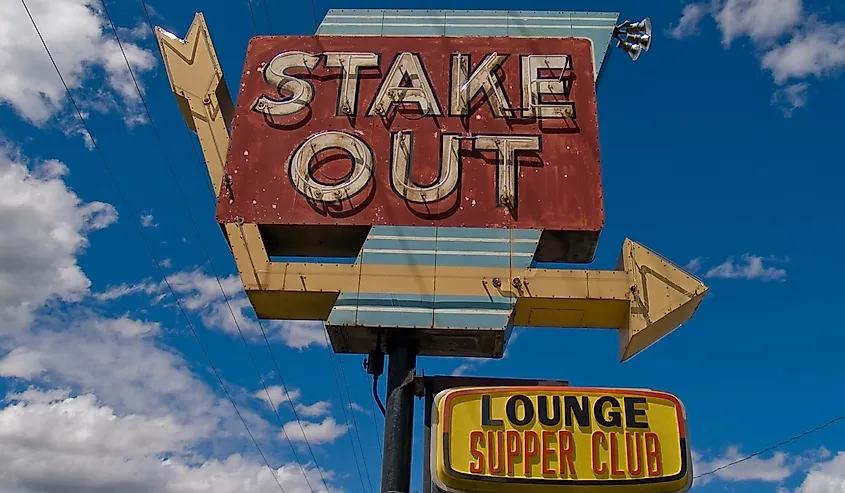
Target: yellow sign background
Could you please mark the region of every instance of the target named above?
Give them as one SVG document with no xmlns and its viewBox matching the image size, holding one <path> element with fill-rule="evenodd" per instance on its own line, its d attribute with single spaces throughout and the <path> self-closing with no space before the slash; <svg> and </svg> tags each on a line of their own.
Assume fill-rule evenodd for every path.
<svg viewBox="0 0 845 493">
<path fill-rule="evenodd" d="M 657 391 L 566 387 L 491 387 L 448 389 L 435 397 L 432 419 L 432 478 L 441 490 L 452 492 L 522 493 L 529 488 L 532 492 L 614 490 L 621 488 L 635 492 L 673 493 L 687 491 L 691 485 L 692 468 L 686 436 L 685 414 L 681 402 L 673 395 Z"/>
</svg>

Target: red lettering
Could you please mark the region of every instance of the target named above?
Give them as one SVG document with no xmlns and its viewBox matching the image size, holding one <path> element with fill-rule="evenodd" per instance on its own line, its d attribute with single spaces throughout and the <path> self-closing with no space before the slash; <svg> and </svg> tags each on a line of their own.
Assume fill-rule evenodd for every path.
<svg viewBox="0 0 845 493">
<path fill-rule="evenodd" d="M 555 471 L 549 467 L 550 457 L 555 455 L 555 450 L 549 447 L 549 438 L 554 436 L 554 432 L 546 430 L 542 431 L 542 454 L 541 458 L 542 464 L 542 471 L 543 475 L 551 475 L 555 474 Z"/>
<path fill-rule="evenodd" d="M 515 460 L 521 453 L 521 442 L 519 432 L 515 430 L 507 430 L 506 435 L 506 441 L 507 447 L 506 451 L 507 459 L 507 474 L 514 474 L 514 464 Z"/>
<path fill-rule="evenodd" d="M 478 443 L 483 440 L 485 434 L 481 431 L 472 431 L 470 434 L 470 453 L 477 462 L 471 462 L 469 468 L 471 473 L 484 473 L 484 455 L 478 448 Z"/>
<path fill-rule="evenodd" d="M 640 476 L 643 472 L 643 454 L 641 437 L 641 433 L 630 434 L 632 433 L 625 433 L 626 443 L 626 454 L 628 471 L 631 476 Z"/>
<path fill-rule="evenodd" d="M 624 475 L 625 473 L 619 466 L 619 461 L 618 440 L 617 433 L 611 431 L 609 440 L 610 442 L 610 463 L 611 475 L 617 476 L 620 475 Z"/>
<path fill-rule="evenodd" d="M 532 467 L 532 458 L 536 458 L 539 453 L 539 437 L 535 431 L 527 430 L 525 433 L 525 439 L 524 470 L 525 476 L 530 476 Z"/>
<path fill-rule="evenodd" d="M 647 470 L 649 476 L 660 476 L 662 473 L 662 460 L 658 436 L 654 433 L 645 433 L 645 453 Z"/>
<path fill-rule="evenodd" d="M 574 438 L 571 432 L 566 430 L 562 430 L 559 432 L 560 466 L 559 466 L 561 475 L 566 475 L 568 469 L 569 476 L 575 478 L 576 476 L 576 471 L 574 463 L 574 455 L 575 451 L 574 444 Z"/>
<path fill-rule="evenodd" d="M 601 460 L 599 456 L 599 447 L 606 447 L 607 441 L 603 431 L 595 431 L 592 435 L 592 466 L 594 473 L 598 476 L 602 476 L 608 474 L 607 463 Z"/>
<path fill-rule="evenodd" d="M 487 438 L 489 463 L 489 473 L 499 473 L 503 472 L 504 466 L 504 440 L 502 431 L 487 431 Z"/>
</svg>

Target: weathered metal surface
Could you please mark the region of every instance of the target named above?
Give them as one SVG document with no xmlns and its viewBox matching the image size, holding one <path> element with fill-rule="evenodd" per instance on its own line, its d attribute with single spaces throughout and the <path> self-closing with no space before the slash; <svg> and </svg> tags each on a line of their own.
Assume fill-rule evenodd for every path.
<svg viewBox="0 0 845 493">
<path fill-rule="evenodd" d="M 316 32 L 321 36 L 471 36 L 491 36 L 539 38 L 586 38 L 592 41 L 596 78 L 601 71 L 612 39 L 612 33 L 619 20 L 619 12 L 535 11 L 468 10 L 381 9 L 329 9 Z"/>
<path fill-rule="evenodd" d="M 283 225 L 293 224 L 494 227 L 597 232 L 603 227 L 603 215 L 593 58 L 589 39 L 344 37 L 279 37 L 256 37 L 250 42 L 236 110 L 226 170 L 231 179 L 220 195 L 218 221 L 225 223 L 241 218 L 248 223 Z M 571 70 L 539 70 L 541 89 L 562 76 L 569 95 L 557 97 L 564 112 L 574 108 L 574 118 L 529 118 L 526 111 L 507 112 L 515 118 L 496 118 L 493 113 L 502 113 L 495 99 L 488 105 L 483 94 L 472 100 L 470 116 L 449 116 L 456 104 L 450 90 L 454 52 L 468 56 L 470 75 L 484 57 L 495 53 L 508 55 L 498 73 L 511 108 L 524 108 L 520 55 L 571 55 Z M 312 53 L 341 52 L 378 53 L 379 68 L 361 68 L 356 103 L 341 98 L 340 68 L 326 68 L 326 57 L 303 59 L 312 69 L 291 68 L 286 72 L 313 84 L 313 101 L 292 115 L 267 115 L 268 99 L 283 100 L 291 93 L 281 92 L 265 80 L 266 67 L 278 54 L 293 51 Z M 417 84 L 432 88 L 437 116 L 423 115 L 415 105 L 381 107 L 386 116 L 373 115 L 385 100 L 374 101 L 394 60 L 405 52 L 419 55 L 426 80 Z M 351 161 L 342 150 L 325 150 L 308 164 L 308 150 L 348 143 L 359 158 L 350 187 L 329 193 L 309 191 L 308 185 L 294 186 L 304 180 L 296 168 L 308 167 L 315 181 L 327 185 L 343 182 L 350 175 Z M 525 141 L 509 145 L 537 150 L 520 152 L 519 166 L 502 165 L 496 149 L 515 136 L 526 136 Z M 441 163 L 450 158 L 450 142 L 461 155 L 456 190 L 450 189 L 448 176 L 441 176 Z M 408 148 L 410 152 L 411 179 L 401 193 L 399 170 Z M 444 186 L 419 194 L 407 190 L 442 182 Z M 345 133 L 317 136 L 317 141 L 305 142 L 326 130 Z M 507 198 L 508 181 L 515 180 L 511 198 Z M 542 103 L 554 102 L 554 96 L 543 95 Z M 413 64 L 413 56 L 407 55 L 406 65 Z"/>
<path fill-rule="evenodd" d="M 620 329 L 620 357 L 627 360 L 679 326 L 693 314 L 708 289 L 701 282 L 638 244 L 626 241 L 617 271 L 548 270 L 532 268 L 530 252 L 536 243 L 535 261 L 546 243 L 577 246 L 578 236 L 551 235 L 549 229 L 432 227 L 414 226 L 342 226 L 314 231 L 308 226 L 284 226 L 285 233 L 235 216 L 221 223 L 249 299 L 261 319 L 326 320 L 334 351 L 364 353 L 375 347 L 378 333 L 400 331 L 417 342 L 421 355 L 500 357 L 513 326 L 609 328 Z M 189 127 L 197 131 L 212 181 L 221 194 L 232 194 L 231 185 L 222 170 L 224 151 L 229 147 L 230 101 L 204 20 L 198 13 L 184 41 L 158 28 L 156 32 L 172 87 Z M 337 263 L 308 259 L 290 251 L 292 240 L 304 237 L 308 255 L 348 255 L 351 250 L 353 262 Z M 277 255 L 292 255 L 296 258 L 280 259 Z M 339 239 L 351 239 L 352 247 Z M 556 198 L 548 198 L 552 208 Z"/>
</svg>

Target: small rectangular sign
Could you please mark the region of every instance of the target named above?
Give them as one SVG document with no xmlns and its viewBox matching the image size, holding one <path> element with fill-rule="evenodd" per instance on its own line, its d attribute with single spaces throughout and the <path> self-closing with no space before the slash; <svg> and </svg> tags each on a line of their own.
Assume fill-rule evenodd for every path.
<svg viewBox="0 0 845 493">
<path fill-rule="evenodd" d="M 692 484 L 692 467 L 686 432 L 685 414 L 681 403 L 673 395 L 657 391 L 566 387 L 488 387 L 445 390 L 435 397 L 432 422 L 432 479 L 442 491 L 454 492 L 521 493 L 527 491 L 587 491 L 600 490 L 673 493 L 687 491 Z"/>
<path fill-rule="evenodd" d="M 598 233 L 604 223 L 592 41 L 584 38 L 313 36 L 256 37 L 250 41 L 238 96 L 224 181 L 218 207 L 218 221 L 225 223 L 239 221 L 267 225 L 362 225 L 473 227 L 500 227 Z"/>
</svg>

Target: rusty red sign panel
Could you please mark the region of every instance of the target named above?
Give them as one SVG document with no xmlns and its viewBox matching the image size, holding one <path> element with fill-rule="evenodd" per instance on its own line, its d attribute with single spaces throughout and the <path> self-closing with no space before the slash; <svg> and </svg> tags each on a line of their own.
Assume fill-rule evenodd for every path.
<svg viewBox="0 0 845 493">
<path fill-rule="evenodd" d="M 586 39 L 475 37 L 313 37 L 279 36 L 253 38 L 249 44 L 233 125 L 225 180 L 219 201 L 218 220 L 224 222 L 242 221 L 267 225 L 361 225 L 500 227 L 598 233 L 604 224 L 592 43 Z"/>
</svg>

